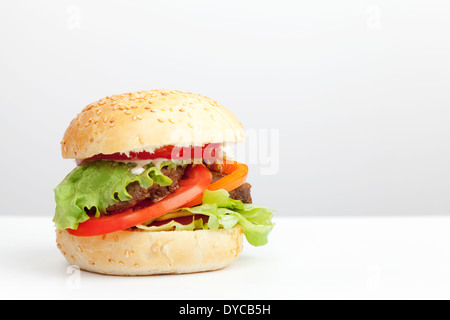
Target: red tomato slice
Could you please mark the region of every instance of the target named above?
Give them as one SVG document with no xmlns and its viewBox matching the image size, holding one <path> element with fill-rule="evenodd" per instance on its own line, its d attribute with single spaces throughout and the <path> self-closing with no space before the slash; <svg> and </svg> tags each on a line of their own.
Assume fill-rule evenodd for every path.
<svg viewBox="0 0 450 320">
<path fill-rule="evenodd" d="M 213 191 L 221 189 L 225 189 L 226 191 L 230 191 L 235 189 L 245 183 L 248 173 L 248 166 L 244 164 L 229 160 L 225 159 L 222 165 L 222 171 L 228 175 L 219 180 L 214 183 L 210 184 L 206 189 Z M 185 207 L 191 207 L 202 203 L 203 192 L 186 204 L 185 203 Z"/>
<path fill-rule="evenodd" d="M 106 154 L 99 154 L 87 159 L 81 159 L 77 160 L 77 164 L 79 165 L 85 162 L 95 160 L 131 161 L 145 160 L 149 160 L 161 158 L 176 160 L 203 159 L 209 162 L 213 162 L 222 158 L 221 149 L 220 150 L 221 144 L 217 143 L 211 143 L 213 144 L 208 144 L 202 147 L 175 147 L 170 145 L 159 148 L 153 153 L 145 152 L 130 152 L 129 156 L 121 153 L 117 153 L 105 155 Z"/>
<path fill-rule="evenodd" d="M 204 165 L 197 165 L 193 166 L 189 166 L 183 179 L 179 181 L 179 188 L 173 193 L 162 200 L 144 208 L 134 211 L 130 209 L 120 213 L 105 215 L 98 218 L 92 218 L 80 224 L 76 230 L 70 229 L 65 229 L 71 234 L 75 236 L 93 236 L 105 234 L 126 229 L 158 217 L 169 212 L 184 206 L 185 204 L 201 194 L 211 184 L 212 178 L 211 172 Z"/>
</svg>

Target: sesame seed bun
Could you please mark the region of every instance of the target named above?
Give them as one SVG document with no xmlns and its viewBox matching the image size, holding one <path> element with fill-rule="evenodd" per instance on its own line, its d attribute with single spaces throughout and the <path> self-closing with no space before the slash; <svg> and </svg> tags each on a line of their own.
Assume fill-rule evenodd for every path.
<svg viewBox="0 0 450 320">
<path fill-rule="evenodd" d="M 210 143 L 219 143 L 230 144 L 244 141 L 244 134 L 242 125 L 232 113 L 212 99 L 200 95 L 178 91 L 160 90 L 151 90 L 110 96 L 88 105 L 70 124 L 61 143 L 63 158 L 84 159 L 100 154 L 124 153 L 146 151 L 151 153 L 157 148 L 168 145 L 181 146 L 200 146 Z"/>
<path fill-rule="evenodd" d="M 243 231 L 240 225 L 228 230 L 164 231 L 124 230 L 100 236 L 88 237 L 78 237 L 71 235 L 66 231 L 56 230 L 57 246 L 70 264 L 79 266 L 83 270 L 97 273 L 113 275 L 146 275 L 176 273 L 188 273 L 221 269 L 232 263 L 241 253 L 243 246 Z"/>
</svg>

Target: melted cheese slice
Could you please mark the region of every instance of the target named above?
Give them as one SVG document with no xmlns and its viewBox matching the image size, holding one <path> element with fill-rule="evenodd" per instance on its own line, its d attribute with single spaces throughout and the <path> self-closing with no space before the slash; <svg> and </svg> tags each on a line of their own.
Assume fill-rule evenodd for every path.
<svg viewBox="0 0 450 320">
<path fill-rule="evenodd" d="M 156 221 L 161 221 L 173 219 L 181 217 L 190 216 L 194 215 L 193 213 L 186 210 L 179 210 L 181 211 L 171 212 L 170 212 L 159 217 L 154 219 Z"/>
</svg>

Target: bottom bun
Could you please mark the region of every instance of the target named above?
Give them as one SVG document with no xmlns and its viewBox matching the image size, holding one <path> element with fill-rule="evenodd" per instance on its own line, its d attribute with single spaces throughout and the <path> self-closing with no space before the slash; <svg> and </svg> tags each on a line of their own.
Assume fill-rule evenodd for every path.
<svg viewBox="0 0 450 320">
<path fill-rule="evenodd" d="M 243 231 L 240 225 L 228 230 L 164 231 L 151 232 L 140 230 L 125 230 L 99 236 L 87 237 L 78 237 L 61 230 L 56 230 L 57 245 L 69 263 L 77 266 L 84 270 L 103 274 L 116 275 L 146 275 L 176 273 L 189 273 L 221 269 L 231 264 L 241 253 L 243 246 Z"/>
</svg>

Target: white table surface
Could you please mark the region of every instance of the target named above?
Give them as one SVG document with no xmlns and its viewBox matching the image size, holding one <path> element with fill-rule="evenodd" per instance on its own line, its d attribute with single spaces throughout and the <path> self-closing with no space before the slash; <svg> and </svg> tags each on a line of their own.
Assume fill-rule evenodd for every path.
<svg viewBox="0 0 450 320">
<path fill-rule="evenodd" d="M 104 276 L 76 270 L 67 263 L 56 247 L 53 224 L 50 217 L 0 217 L 0 299 L 205 299 L 433 299 L 450 298 L 450 217 L 406 217 L 284 218 L 275 219 L 276 225 L 267 246 L 254 248 L 245 242 L 243 253 L 233 265 L 219 271 L 182 275 L 131 277 Z"/>
</svg>

